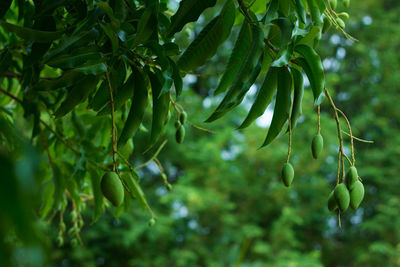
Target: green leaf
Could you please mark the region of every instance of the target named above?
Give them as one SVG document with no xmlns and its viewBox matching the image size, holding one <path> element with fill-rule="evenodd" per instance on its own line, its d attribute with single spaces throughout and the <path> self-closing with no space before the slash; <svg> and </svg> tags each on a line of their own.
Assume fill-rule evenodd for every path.
<svg viewBox="0 0 400 267">
<path fill-rule="evenodd" d="M 204 0 L 200 1 L 196 0 L 182 0 L 179 5 L 177 12 L 171 17 L 171 25 L 167 32 L 167 37 L 171 37 L 177 32 L 181 31 L 184 26 L 189 22 L 196 21 L 204 10 L 215 5 L 217 0 Z"/>
<path fill-rule="evenodd" d="M 157 19 L 155 13 L 154 15 L 154 10 L 150 9 L 151 8 L 146 8 L 143 13 L 138 24 L 135 38 L 131 47 L 132 48 L 136 47 L 138 45 L 143 43 L 149 39 L 155 29 L 157 29 Z"/>
<path fill-rule="evenodd" d="M 268 132 L 267 136 L 264 142 L 261 147 L 263 147 L 271 143 L 277 136 L 281 131 L 284 124 L 288 118 L 291 105 L 291 98 L 292 78 L 290 73 L 287 67 L 281 67 L 278 71 L 278 86 L 275 105 L 273 116 Z"/>
<path fill-rule="evenodd" d="M 97 61 L 88 61 L 87 63 L 76 68 L 75 69 L 75 70 L 83 73 L 89 75 L 96 75 L 103 74 L 107 69 L 106 65 L 101 61 L 95 60 Z"/>
<path fill-rule="evenodd" d="M 271 21 L 276 19 L 278 16 L 279 0 L 270 0 L 267 5 L 267 9 L 265 15 L 265 16 L 263 19 L 265 24 L 267 24 L 271 22 Z"/>
<path fill-rule="evenodd" d="M 69 90 L 66 98 L 61 105 L 57 110 L 54 115 L 58 118 L 63 116 L 70 112 L 75 106 L 85 101 L 91 92 L 95 89 L 99 79 L 100 78 L 92 75 L 89 75 L 84 77 L 81 81 L 71 88 Z"/>
<path fill-rule="evenodd" d="M 177 97 L 179 97 L 182 91 L 183 85 L 182 77 L 181 76 L 178 67 L 174 61 L 169 58 L 169 63 L 172 70 L 172 72 L 171 76 L 173 80 L 175 88 L 176 96 Z"/>
<path fill-rule="evenodd" d="M 133 96 L 134 92 L 134 87 L 136 83 L 135 81 L 136 77 L 134 74 L 131 74 L 127 81 L 125 82 L 123 86 L 119 88 L 114 93 L 113 97 L 114 101 L 114 110 L 118 110 L 125 102 Z M 99 111 L 97 115 L 100 116 L 110 114 L 111 110 L 111 109 L 110 105 L 105 105 L 102 110 Z M 107 89 L 107 97 L 109 100 L 109 93 Z"/>
<path fill-rule="evenodd" d="M 63 52 L 72 47 L 83 47 L 79 44 L 85 44 L 89 42 L 91 42 L 97 38 L 98 34 L 99 34 L 97 30 L 93 28 L 92 29 L 88 31 L 80 32 L 71 36 L 63 38 L 61 42 L 55 47 L 49 51 L 48 52 L 43 59 L 45 63 L 51 59 L 55 56 Z"/>
<path fill-rule="evenodd" d="M 7 31 L 15 33 L 17 36 L 25 40 L 40 43 L 47 43 L 51 42 L 60 38 L 64 32 L 65 31 L 46 31 L 36 30 L 29 28 L 23 27 L 5 22 L 6 21 L 0 21 L 0 25 Z"/>
<path fill-rule="evenodd" d="M 257 94 L 256 98 L 247 116 L 243 122 L 237 129 L 242 129 L 247 127 L 255 120 L 262 115 L 263 115 L 266 109 L 270 103 L 277 88 L 277 76 L 278 68 L 272 67 L 268 70 L 263 83 Z"/>
<path fill-rule="evenodd" d="M 141 71 L 134 67 L 132 69 L 132 74 L 135 83 L 134 88 L 133 98 L 131 106 L 128 117 L 125 123 L 122 131 L 120 136 L 118 140 L 118 147 L 122 147 L 126 143 L 128 139 L 134 136 L 140 125 L 143 119 L 144 114 L 148 103 L 148 92 L 145 80 L 144 75 Z"/>
<path fill-rule="evenodd" d="M 306 44 L 314 40 L 318 35 L 321 31 L 321 27 L 319 26 L 309 25 L 311 26 L 307 32 L 308 33 L 304 34 L 304 37 L 299 40 L 296 44 Z M 300 35 L 299 33 L 298 35 Z"/>
<path fill-rule="evenodd" d="M 229 1 L 223 8 L 219 16 L 215 17 L 212 21 L 208 23 L 205 27 L 189 46 L 178 60 L 178 66 L 181 70 L 188 71 L 195 69 L 200 66 L 204 64 L 208 59 L 212 57 L 215 53 L 220 44 L 225 41 L 229 34 L 234 22 L 235 16 L 235 9 L 233 1 Z"/>
<path fill-rule="evenodd" d="M 279 18 L 273 21 L 279 27 L 281 34 L 280 50 L 279 51 L 276 57 L 276 59 L 272 64 L 272 66 L 276 67 L 280 67 L 285 65 L 288 64 L 292 56 L 293 52 L 293 46 L 290 45 L 292 34 L 292 33 L 294 26 L 291 21 L 287 18 Z"/>
<path fill-rule="evenodd" d="M 219 105 L 206 121 L 207 122 L 211 122 L 223 116 L 229 111 L 238 105 L 242 100 L 245 94 L 251 86 L 247 87 L 249 81 L 252 75 L 251 75 L 258 62 L 260 57 L 263 53 L 262 49 L 263 47 L 263 33 L 260 27 L 256 24 L 251 24 L 251 45 L 246 56 L 246 58 L 237 74 L 233 83 L 229 89 L 227 93 Z"/>
<path fill-rule="evenodd" d="M 322 93 L 325 87 L 325 82 L 323 66 L 320 58 L 318 54 L 310 47 L 306 45 L 298 45 L 295 47 L 295 51 L 300 54 L 303 58 L 297 58 L 296 61 L 298 61 L 302 67 L 308 78 L 313 92 L 314 100 L 315 105 L 320 104 L 322 100 Z"/>
<path fill-rule="evenodd" d="M 41 194 L 42 196 L 41 201 L 42 205 L 39 213 L 41 219 L 45 219 L 53 207 L 54 203 L 54 199 L 53 194 L 54 196 L 55 187 L 53 182 L 49 182 L 44 185 L 44 188 Z"/>
<path fill-rule="evenodd" d="M 293 79 L 294 89 L 294 93 L 292 110 L 290 118 L 291 118 L 291 127 L 293 130 L 296 126 L 298 118 L 301 116 L 302 112 L 302 100 L 304 92 L 304 83 L 302 74 L 296 69 L 292 67 L 291 71 Z"/>
<path fill-rule="evenodd" d="M 62 55 L 54 58 L 47 62 L 46 64 L 52 67 L 64 69 L 68 69 L 76 67 L 82 65 L 88 61 L 91 60 L 98 60 L 102 59 L 102 54 L 96 51 L 90 50 L 88 51 L 79 51 L 79 53 L 67 54 Z"/>
<path fill-rule="evenodd" d="M 321 26 L 323 22 L 321 16 L 321 12 L 320 10 L 317 1 L 319 0 L 307 0 L 309 11 L 310 9 L 311 19 L 314 25 Z"/>
<path fill-rule="evenodd" d="M 111 24 L 100 24 L 101 27 L 109 39 L 111 43 L 112 49 L 113 54 L 117 53 L 119 46 L 119 41 L 115 31 L 112 27 Z"/>
<path fill-rule="evenodd" d="M 168 115 L 170 99 L 169 100 L 170 95 L 168 91 L 161 94 L 164 83 L 164 79 L 161 72 L 157 69 L 155 69 L 155 74 L 150 71 L 147 72 L 150 79 L 151 86 L 152 90 L 153 110 L 152 119 L 152 124 L 150 142 L 150 146 L 154 145 L 158 139 L 161 133 L 166 119 Z"/>
<path fill-rule="evenodd" d="M 139 180 L 139 177 L 135 170 L 133 170 L 132 173 L 125 174 L 125 173 L 121 175 L 121 177 L 125 183 L 129 192 L 138 202 L 142 210 L 145 210 L 148 205 L 144 194 L 137 180 Z"/>
<path fill-rule="evenodd" d="M 9 50 L 5 49 L 0 55 L 0 77 L 7 71 L 10 65 L 11 59 L 12 61 L 12 56 Z"/>
<path fill-rule="evenodd" d="M 98 171 L 92 168 L 89 168 L 90 177 L 91 181 L 91 186 L 94 199 L 94 205 L 95 203 L 94 212 L 93 223 L 97 221 L 102 213 L 104 208 L 103 201 L 104 198 L 102 193 L 100 183 L 101 185 L 101 177 L 98 172 Z"/>
<path fill-rule="evenodd" d="M 243 62 L 246 58 L 246 56 L 250 47 L 251 36 L 249 23 L 245 20 L 242 25 L 237 39 L 234 46 L 224 73 L 220 80 L 219 84 L 214 93 L 215 96 L 226 91 L 230 86 L 238 73 Z"/>
<path fill-rule="evenodd" d="M 303 4 L 301 0 L 294 0 L 296 8 L 297 15 L 298 17 L 301 21 L 301 22 L 305 24 L 306 22 L 306 12 Z"/>
<path fill-rule="evenodd" d="M 10 7 L 11 6 L 12 0 L 2 0 L 0 3 L 0 19 L 4 16 Z"/>
<path fill-rule="evenodd" d="M 81 73 L 76 71 L 70 70 L 72 71 L 65 71 L 60 77 L 53 79 L 49 80 L 45 79 L 41 79 L 33 88 L 34 90 L 39 91 L 47 91 L 56 90 L 65 87 L 69 87 L 79 82 L 84 76 L 85 75 Z"/>
</svg>

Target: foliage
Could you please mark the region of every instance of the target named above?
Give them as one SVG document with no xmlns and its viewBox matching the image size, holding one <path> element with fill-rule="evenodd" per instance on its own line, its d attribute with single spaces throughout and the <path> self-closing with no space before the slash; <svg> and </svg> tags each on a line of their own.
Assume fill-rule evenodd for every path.
<svg viewBox="0 0 400 267">
<path fill-rule="evenodd" d="M 24 12 L 15 2 L 4 18 L 11 24 L 52 32 L 51 37 L 64 29 L 62 37 L 54 40 L 40 32 L 12 28 L 18 38 L 10 32 L 10 25 L 3 26 L 3 62 L 12 62 L 3 73 L 7 77 L 1 82 L 5 92 L 20 97 L 23 110 L 17 100 L 3 99 L 2 122 L 7 148 L 14 159 L 22 172 L 15 175 L 15 181 L 25 181 L 39 167 L 41 178 L 31 182 L 39 187 L 43 198 L 39 213 L 43 219 L 52 219 L 62 234 L 59 218 L 64 219 L 68 229 L 80 230 L 79 220 L 88 215 L 98 219 L 106 205 L 99 190 L 100 178 L 105 170 L 112 170 L 116 157 L 127 190 L 140 201 L 132 203 L 126 194 L 124 207 L 109 209 L 117 218 L 122 212 L 134 210 L 133 215 L 123 214 L 119 223 L 107 216 L 94 225 L 83 228 L 88 234 L 83 240 L 88 249 L 51 256 L 61 260 L 64 256 L 88 266 L 101 256 L 107 263 L 121 259 L 120 266 L 128 257 L 133 256 L 131 266 L 145 266 L 169 263 L 179 265 L 227 265 L 244 261 L 255 265 L 267 262 L 272 266 L 287 266 L 286 262 L 302 262 L 304 266 L 319 266 L 321 257 L 327 262 L 346 261 L 348 257 L 331 259 L 326 255 L 335 250 L 321 237 L 332 230 L 327 222 L 326 198 L 329 193 L 323 175 L 333 184 L 335 167 L 329 164 L 312 180 L 305 177 L 316 171 L 335 147 L 324 153 L 318 163 L 310 163 L 310 141 L 315 131 L 297 127 L 292 149 L 297 154 L 291 158 L 294 165 L 307 167 L 296 171 L 296 184 L 290 192 L 283 189 L 275 179 L 260 179 L 277 175 L 287 150 L 281 141 L 274 142 L 269 150 L 256 151 L 264 134 L 253 124 L 245 134 L 249 148 L 241 140 L 242 134 L 231 134 L 232 125 L 239 126 L 247 114 L 242 108 L 230 110 L 241 103 L 254 81 L 259 86 L 268 70 L 278 69 L 283 74 L 289 65 L 292 73 L 303 68 L 310 81 L 314 97 L 305 92 L 305 116 L 311 112 L 312 98 L 317 102 L 322 84 L 313 77 L 316 72 L 310 69 L 321 64 L 307 62 L 316 58 L 311 48 L 322 24 L 315 15 L 302 29 L 296 21 L 303 21 L 301 10 L 288 1 L 290 8 L 273 11 L 273 4 L 268 5 L 268 16 L 257 15 L 265 20 L 265 26 L 256 26 L 252 12 L 259 14 L 259 6 L 265 14 L 265 6 L 256 1 L 250 10 L 241 10 L 246 18 L 239 22 L 241 16 L 236 9 L 236 20 L 237 28 L 250 29 L 251 38 L 245 38 L 252 53 L 244 51 L 243 68 L 234 68 L 233 62 L 243 60 L 224 60 L 227 64 L 223 77 L 231 76 L 227 86 L 211 85 L 227 93 L 214 114 L 226 114 L 216 130 L 216 135 L 202 135 L 188 125 L 205 118 L 194 116 L 196 109 L 203 109 L 199 99 L 187 92 L 174 100 L 171 88 L 179 95 L 184 72 L 204 64 L 223 45 L 233 21 L 225 18 L 228 7 L 221 3 L 203 13 L 207 24 L 191 44 L 187 44 L 185 32 L 177 34 L 176 39 L 169 39 L 180 26 L 168 26 L 170 12 L 163 1 L 157 8 L 151 8 L 151 2 L 122 1 L 139 5 L 119 11 L 117 1 L 111 1 L 108 8 L 106 2 L 90 3 L 87 10 L 77 2 L 71 7 L 36 8 L 39 16 L 28 1 Z M 129 78 L 142 76 L 151 98 L 141 118 L 135 118 L 136 123 L 127 140 L 136 132 L 133 144 L 119 145 L 117 154 L 109 152 L 116 151 L 117 133 L 123 133 L 127 121 L 137 115 L 135 105 L 138 79 Z M 183 105 L 189 114 L 184 143 L 179 147 L 168 142 L 157 158 L 152 157 L 162 142 L 158 136 L 167 131 L 168 140 L 173 140 L 173 127 L 165 127 L 164 123 L 175 106 L 177 121 Z M 262 29 L 265 39 L 272 42 L 263 48 L 272 53 L 274 60 L 265 51 L 262 61 L 251 60 L 257 52 L 255 38 L 258 27 Z M 30 17 L 40 17 L 49 11 L 58 26 L 49 29 L 29 25 Z M 359 134 L 371 121 L 361 118 L 359 123 L 351 109 L 360 105 L 349 105 L 335 98 L 335 102 L 350 114 Z M 149 208 L 149 202 L 159 218 L 152 231 L 148 231 L 145 215 L 135 207 Z M 169 177 L 165 184 L 174 183 L 173 193 L 166 196 L 160 185 L 157 168 Z M 333 121 L 325 127 L 322 120 L 324 139 L 328 144 L 334 142 L 335 132 Z M 382 242 L 370 245 L 373 251 L 384 251 L 395 256 L 395 246 Z M 242 154 L 232 161 L 221 159 L 221 151 L 233 152 L 239 147 Z M 274 128 L 278 135 L 290 114 L 274 113 L 281 118 Z M 189 208 L 189 216 L 170 217 L 176 207 L 183 207 Z M 346 237 L 349 248 L 353 237 L 350 221 L 345 218 L 344 225 L 351 232 Z M 153 159 L 156 163 L 137 170 L 138 177 L 124 158 L 137 168 Z M 72 239 L 65 233 L 65 253 L 74 238 L 81 238 L 72 231 Z M 40 152 L 40 163 L 30 161 L 39 157 L 32 155 L 32 144 Z M 30 203 L 37 211 L 40 203 L 16 199 L 17 203 Z M 199 71 L 212 74 L 215 67 L 206 65 Z M 20 128 L 33 129 L 28 137 L 18 133 Z M 336 87 L 335 75 L 327 75 L 327 81 Z M 210 88 L 203 78 L 195 86 Z M 367 167 L 359 174 L 369 182 Z M 322 252 L 312 252 L 315 243 L 323 247 Z M 379 126 L 375 136 L 360 136 L 370 140 L 380 136 Z M 93 214 L 84 207 L 95 202 Z M 113 93 L 113 105 L 109 105 L 109 88 Z M 188 47 L 180 58 L 178 47 Z M 338 86 L 348 85 L 345 75 Z M 103 116 L 114 112 L 112 122 Z M 298 50 L 305 44 L 309 44 L 308 51 Z M 196 20 L 191 13 L 186 22 Z M 20 141 L 31 139 L 31 146 Z M 17 14 L 22 13 L 22 19 L 17 23 Z M 18 238 L 26 238 L 15 229 Z M 300 61 L 301 68 L 290 60 Z M 284 108 L 290 111 L 291 100 Z M 338 236 L 335 229 L 330 238 Z M 159 27 L 150 26 L 157 20 Z M 355 259 L 364 264 L 369 260 Z M 177 14 L 171 23 L 179 21 Z M 354 58 L 365 58 L 362 53 Z M 101 246 L 103 240 L 112 240 Z M 29 226 L 18 220 L 22 227 Z M 291 84 L 284 87 L 291 91 Z M 269 103 L 263 103 L 263 111 Z M 32 207 L 20 207 L 25 211 Z M 23 111 L 26 119 L 20 118 Z M 115 123 L 117 131 L 111 129 Z M 317 203 L 308 208 L 310 202 Z M 266 199 L 267 205 L 259 199 Z"/>
</svg>

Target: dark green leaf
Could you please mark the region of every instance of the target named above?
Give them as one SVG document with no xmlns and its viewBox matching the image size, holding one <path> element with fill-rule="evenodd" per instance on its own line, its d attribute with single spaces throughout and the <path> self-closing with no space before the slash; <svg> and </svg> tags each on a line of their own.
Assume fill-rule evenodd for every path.
<svg viewBox="0 0 400 267">
<path fill-rule="evenodd" d="M 202 65 L 210 58 L 214 55 L 217 49 L 222 42 L 227 38 L 231 28 L 233 25 L 235 17 L 235 8 L 233 2 L 229 1 L 224 7 L 221 12 L 219 16 L 215 17 L 212 21 L 208 23 L 205 27 L 189 46 L 185 51 L 178 61 L 178 65 L 181 70 L 188 71 L 194 69 Z"/>
<path fill-rule="evenodd" d="M 291 98 L 292 78 L 290 73 L 287 67 L 281 67 L 278 71 L 278 86 L 275 105 L 273 116 L 268 132 L 267 136 L 264 142 L 261 147 L 263 147 L 271 143 L 277 136 L 281 131 L 284 124 L 288 118 L 291 105 Z"/>
<path fill-rule="evenodd" d="M 213 6 L 216 4 L 216 0 L 204 0 L 200 1 L 196 0 L 182 0 L 179 5 L 177 12 L 171 17 L 171 25 L 167 32 L 167 37 L 171 37 L 177 32 L 181 31 L 184 26 L 188 23 L 197 20 L 201 14 L 205 9 Z"/>
<path fill-rule="evenodd" d="M 0 21 L 0 25 L 6 30 L 14 33 L 19 37 L 25 40 L 40 43 L 48 43 L 61 37 L 64 31 L 46 31 L 36 30 L 29 28 L 23 27 L 5 22 L 6 21 Z"/>
</svg>

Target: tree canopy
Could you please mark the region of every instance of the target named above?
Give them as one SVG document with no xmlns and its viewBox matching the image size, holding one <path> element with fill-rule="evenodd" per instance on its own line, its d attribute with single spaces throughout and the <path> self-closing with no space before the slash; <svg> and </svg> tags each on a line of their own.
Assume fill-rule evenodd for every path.
<svg viewBox="0 0 400 267">
<path fill-rule="evenodd" d="M 371 109 L 375 80 L 366 78 L 373 72 L 377 80 L 386 73 L 375 65 L 363 64 L 356 60 L 394 60 L 374 56 L 362 42 L 352 47 L 349 42 L 352 38 L 344 30 L 342 9 L 346 1 L 317 1 L 229 1 L 124 1 L 96 1 L 8 1 L 0 9 L 2 18 L 0 32 L 0 63 L 2 102 L 1 116 L 2 170 L 10 179 L 2 179 L 3 198 L 16 204 L 10 209 L 2 206 L 1 211 L 7 219 L 0 225 L 3 236 L 7 236 L 9 226 L 14 229 L 17 238 L 27 242 L 37 239 L 37 227 L 31 224 L 33 210 L 44 221 L 51 221 L 58 230 L 53 240 L 66 246 L 80 244 L 86 216 L 97 222 L 107 206 L 120 221 L 114 223 L 115 228 L 102 235 L 102 227 L 111 227 L 113 219 L 106 215 L 94 225 L 87 225 L 89 235 L 83 243 L 93 244 L 105 239 L 113 242 L 98 247 L 105 262 L 116 262 L 116 251 L 125 261 L 130 250 L 136 250 L 140 259 L 131 263 L 133 267 L 170 262 L 180 265 L 229 265 L 247 260 L 262 265 L 263 257 L 277 257 L 270 266 L 286 266 L 285 260 L 299 262 L 306 266 L 320 266 L 322 254 L 325 263 L 344 262 L 349 258 L 333 259 L 327 255 L 339 247 L 322 238 L 325 233 L 332 239 L 340 235 L 326 207 L 326 199 L 336 183 L 344 182 L 346 167 L 355 163 L 353 140 L 342 132 L 349 134 L 343 108 L 354 126 L 354 135 L 364 139 L 376 139 L 388 121 L 382 120 L 375 130 L 365 131 L 374 115 Z M 102 198 L 101 177 L 109 171 L 117 171 L 125 190 L 124 204 L 114 208 Z M 344 214 L 342 222 L 349 232 L 340 243 L 352 245 L 352 221 L 363 216 L 375 216 L 374 192 L 367 192 L 367 208 Z M 283 163 L 289 160 L 295 167 L 295 187 L 288 191 L 276 181 Z M 372 38 L 373 34 L 362 28 L 368 25 L 364 9 L 354 13 L 357 19 L 350 26 L 358 39 Z M 310 139 L 321 130 L 327 146 L 318 156 L 319 160 L 311 162 Z M 267 133 L 255 124 L 256 119 L 269 112 L 272 118 Z M 66 256 L 72 261 L 85 262 L 98 253 L 85 250 L 88 254 Z M 369 249 L 384 249 L 389 255 L 397 250 L 386 243 L 380 243 Z M 372 177 L 377 170 L 371 167 L 359 170 L 361 178 Z M 364 166 L 375 159 L 367 153 L 357 153 Z M 358 95 L 361 79 L 365 95 L 349 102 L 347 96 Z M 7 242 L 1 245 L 5 260 L 12 249 Z M 330 23 L 334 25 L 328 34 L 339 41 L 333 42 L 323 35 Z M 325 44 L 319 51 L 328 59 L 322 61 L 316 51 L 320 41 Z M 310 238 L 324 249 L 315 254 Z M 147 220 L 152 225 L 156 219 L 155 231 L 147 232 Z M 158 240 L 165 240 L 156 251 L 150 251 Z M 370 149 L 368 144 L 360 143 L 357 147 L 361 151 Z M 368 263 L 368 257 L 353 259 L 358 263 Z M 342 48 L 351 60 L 345 61 L 340 55 Z M 289 136 L 289 152 L 286 136 L 271 143 L 280 134 Z M 370 232 L 376 223 L 372 220 L 365 226 Z M 172 252 L 174 256 L 168 261 L 169 253 L 156 255 L 158 251 Z M 262 149 L 263 157 L 257 149 L 272 143 L 271 148 Z M 220 251 L 230 251 L 231 256 L 221 257 Z M 338 137 L 348 143 L 336 145 Z M 374 4 L 368 4 L 368 12 L 373 12 Z M 314 180 L 304 177 L 316 172 Z M 343 91 L 346 95 L 336 95 L 335 90 Z M 199 242 L 204 245 L 193 254 Z M 362 72 L 356 68 L 361 65 L 366 69 Z M 105 254 L 109 247 L 115 253 Z M 301 210 L 311 202 L 316 204 Z"/>
</svg>

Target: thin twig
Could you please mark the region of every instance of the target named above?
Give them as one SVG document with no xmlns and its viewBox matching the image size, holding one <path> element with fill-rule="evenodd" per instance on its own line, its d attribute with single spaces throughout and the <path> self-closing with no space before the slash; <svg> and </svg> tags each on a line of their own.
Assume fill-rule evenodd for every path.
<svg viewBox="0 0 400 267">
<path fill-rule="evenodd" d="M 317 108 L 318 120 L 318 134 L 320 134 L 321 130 L 320 115 L 320 106 L 319 104 Z"/>
<path fill-rule="evenodd" d="M 370 143 L 374 143 L 374 141 L 370 140 L 368 140 L 362 139 L 353 135 L 352 134 L 352 138 L 355 140 L 360 141 L 358 142 Z M 343 133 L 348 136 L 350 136 L 350 134 L 346 132 L 343 130 L 342 129 L 342 133 Z"/>
<path fill-rule="evenodd" d="M 292 134 L 291 123 L 291 119 L 289 115 L 288 121 L 289 135 L 289 142 L 287 156 L 286 162 L 288 163 L 290 159 L 291 150 L 292 140 Z"/>
<path fill-rule="evenodd" d="M 353 167 L 355 165 L 355 161 L 354 146 L 353 137 L 352 132 L 351 125 L 347 117 L 343 111 L 337 108 L 337 112 L 338 110 L 339 112 L 345 120 L 347 124 L 349 131 L 350 138 L 351 144 L 351 149 L 352 162 Z"/>
<path fill-rule="evenodd" d="M 111 115 L 112 124 L 111 135 L 112 149 L 113 167 L 113 171 L 115 171 L 117 165 L 115 156 L 117 149 L 117 137 L 115 121 L 114 114 L 114 102 L 111 84 L 109 74 L 107 70 L 105 73 L 105 75 L 107 80 L 109 93 L 110 97 Z"/>
<path fill-rule="evenodd" d="M 154 160 L 154 158 L 156 158 L 166 144 L 167 142 L 167 140 L 165 140 L 159 147 L 152 157 L 142 164 L 136 167 L 135 166 L 135 170 L 137 170 L 144 167 L 150 162 Z"/>
<path fill-rule="evenodd" d="M 334 117 L 336 122 L 338 134 L 339 143 L 339 147 L 341 155 L 342 173 L 342 182 L 346 181 L 345 180 L 345 177 L 344 172 L 345 174 L 344 163 L 344 159 L 343 155 L 345 154 L 343 150 L 343 143 L 342 132 L 338 115 L 336 106 L 335 105 L 332 98 L 331 97 L 326 87 L 325 89 L 325 93 L 334 112 Z"/>
</svg>

